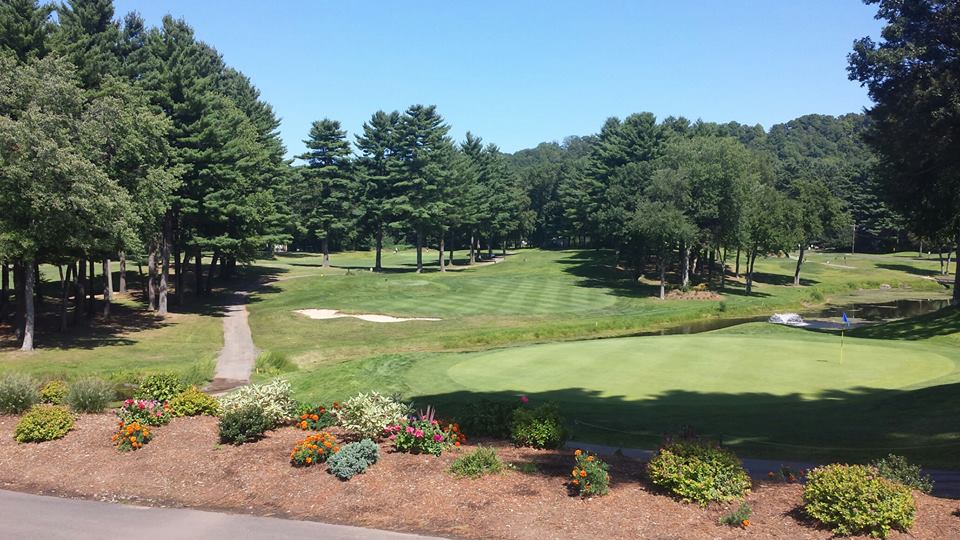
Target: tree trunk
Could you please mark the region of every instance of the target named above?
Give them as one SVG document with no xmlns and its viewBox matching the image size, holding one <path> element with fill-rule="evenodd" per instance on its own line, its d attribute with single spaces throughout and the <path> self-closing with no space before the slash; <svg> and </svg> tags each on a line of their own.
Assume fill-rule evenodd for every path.
<svg viewBox="0 0 960 540">
<path fill-rule="evenodd" d="M 325 236 L 322 240 L 322 247 L 323 259 L 322 265 L 325 269 L 329 267 L 329 239 Z"/>
<path fill-rule="evenodd" d="M 444 238 L 445 234 L 441 231 L 439 247 L 439 264 L 441 272 L 446 272 L 445 261 L 445 240 Z"/>
<path fill-rule="evenodd" d="M 0 322 L 4 317 L 9 300 L 9 267 L 7 261 L 0 261 L 2 277 L 0 277 L 0 294 Z"/>
<path fill-rule="evenodd" d="M 102 268 L 104 279 L 104 287 L 103 294 L 104 298 L 103 313 L 104 319 L 109 318 L 112 298 L 112 280 L 110 264 L 110 259 L 103 259 L 102 264 Z"/>
<path fill-rule="evenodd" d="M 690 280 L 690 249 L 684 241 L 681 245 L 682 260 L 681 265 L 681 275 L 682 273 L 681 286 L 684 288 L 688 287 Z"/>
<path fill-rule="evenodd" d="M 26 303 L 25 300 L 26 295 L 25 290 L 25 272 L 22 262 L 15 262 L 13 270 L 14 278 L 14 285 L 16 301 L 15 322 L 15 336 L 17 340 L 22 339 L 24 334 L 25 314 Z"/>
<path fill-rule="evenodd" d="M 221 257 L 219 251 L 214 251 L 207 275 L 207 281 L 204 289 L 208 294 L 212 289 L 212 281 L 215 274 L 217 264 L 220 262 Z M 198 253 L 198 261 L 200 257 Z"/>
<path fill-rule="evenodd" d="M 665 260 L 661 257 L 658 262 L 660 278 L 660 286 L 659 297 L 661 300 L 665 300 L 665 271 L 666 265 Z"/>
<path fill-rule="evenodd" d="M 87 317 L 92 318 L 94 314 L 95 304 L 95 290 L 94 286 L 95 270 L 95 262 L 92 258 L 88 261 L 89 265 L 87 278 L 88 280 L 88 295 L 89 295 L 87 307 Z"/>
<path fill-rule="evenodd" d="M 161 253 L 159 285 L 158 290 L 158 315 L 165 316 L 168 312 L 168 278 L 169 270 L 170 248 L 169 237 L 170 221 L 168 217 L 165 226 L 161 246 Z"/>
<path fill-rule="evenodd" d="M 35 311 L 39 312 L 43 308 L 41 308 L 43 300 L 42 295 L 42 281 L 40 271 L 40 264 L 35 262 L 33 267 L 31 271 L 34 273 L 35 293 Z"/>
<path fill-rule="evenodd" d="M 753 275 L 755 259 L 756 259 L 757 246 L 755 246 L 750 250 L 748 250 L 747 255 L 747 269 L 746 292 L 748 296 L 752 293 Z"/>
<path fill-rule="evenodd" d="M 723 247 L 721 254 L 720 269 L 719 267 L 720 277 L 719 288 L 721 291 L 725 290 L 726 261 L 727 259 L 727 248 Z"/>
<path fill-rule="evenodd" d="M 942 249 L 941 247 L 938 251 L 938 256 L 940 267 L 940 275 L 948 275 L 948 267 L 944 265 L 944 261 Z"/>
<path fill-rule="evenodd" d="M 422 231 L 418 228 L 416 232 L 416 253 L 417 267 L 416 272 L 421 273 L 423 269 L 422 260 Z"/>
<path fill-rule="evenodd" d="M 71 262 L 67 267 L 66 273 L 63 282 L 60 311 L 60 331 L 65 332 L 68 327 L 68 309 L 70 286 L 72 275 L 74 271 L 74 266 Z"/>
<path fill-rule="evenodd" d="M 451 230 L 450 237 L 451 235 L 450 241 L 448 245 L 449 255 L 449 265 L 452 267 L 454 264 L 454 248 L 455 236 Z"/>
<path fill-rule="evenodd" d="M 954 284 L 952 298 L 952 305 L 960 305 L 960 227 L 959 225 L 956 234 L 955 241 L 957 253 L 957 257 L 955 259 L 955 269 Z"/>
<path fill-rule="evenodd" d="M 31 260 L 26 264 L 27 268 L 24 272 L 24 327 L 21 351 L 33 351 L 34 347 L 35 315 L 34 290 L 36 274 L 33 270 L 35 260 Z"/>
<path fill-rule="evenodd" d="M 204 294 L 203 274 L 202 261 L 202 250 L 198 248 L 194 254 L 194 276 L 195 286 L 194 295 L 198 298 Z M 210 271 L 213 272 L 213 266 L 211 266 Z"/>
<path fill-rule="evenodd" d="M 488 259 L 492 259 L 493 257 L 493 246 L 492 237 L 491 235 L 488 239 L 487 249 L 488 251 Z"/>
<path fill-rule="evenodd" d="M 476 255 L 474 247 L 475 235 L 472 231 L 471 233 L 470 238 L 470 246 L 468 264 L 473 265 L 476 261 Z"/>
<path fill-rule="evenodd" d="M 85 287 L 87 279 L 86 276 L 86 265 L 84 259 L 79 259 L 77 262 L 77 269 L 75 285 L 74 320 L 75 325 L 78 321 L 83 310 L 86 291 Z"/>
<path fill-rule="evenodd" d="M 148 255 L 148 284 L 147 289 L 148 301 L 151 311 L 157 311 L 157 269 L 156 258 L 157 260 L 156 246 L 152 246 Z"/>
<path fill-rule="evenodd" d="M 740 264 L 741 250 L 740 246 L 738 246 L 736 255 L 735 270 L 735 279 L 739 280 L 740 276 Z"/>
<path fill-rule="evenodd" d="M 800 286 L 800 275 L 801 267 L 804 258 L 805 248 L 806 243 L 805 242 L 800 245 L 799 253 L 796 266 L 794 280 L 794 286 Z"/>
<path fill-rule="evenodd" d="M 175 294 L 174 297 L 174 303 L 177 305 L 183 305 L 184 281 L 184 273 L 188 258 L 188 254 L 186 252 L 182 252 L 179 245 L 178 245 L 173 248 Z"/>
<path fill-rule="evenodd" d="M 504 239 L 501 246 L 502 248 L 502 256 L 506 257 L 507 251 L 506 240 Z"/>
<path fill-rule="evenodd" d="M 376 248 L 375 261 L 375 271 L 380 272 L 382 269 L 382 250 L 383 232 L 383 228 L 382 223 L 378 222 L 377 226 L 376 237 L 376 243 L 375 250 Z"/>
<path fill-rule="evenodd" d="M 126 269 L 126 259 L 124 251 L 119 251 L 119 268 L 118 281 L 119 279 L 118 287 L 119 285 L 118 292 L 121 294 L 127 294 Z"/>
</svg>

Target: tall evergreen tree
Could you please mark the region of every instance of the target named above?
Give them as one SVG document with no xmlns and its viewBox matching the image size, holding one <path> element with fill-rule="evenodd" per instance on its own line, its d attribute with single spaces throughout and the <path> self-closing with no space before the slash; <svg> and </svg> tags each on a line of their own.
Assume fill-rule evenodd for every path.
<svg viewBox="0 0 960 540">
<path fill-rule="evenodd" d="M 40 5 L 37 0 L 6 0 L 0 3 L 0 51 L 9 50 L 13 52 L 21 62 L 31 58 L 41 58 L 47 54 L 49 46 L 49 36 L 55 27 L 50 21 L 50 17 L 53 7 L 47 4 Z"/>
<path fill-rule="evenodd" d="M 351 158 L 352 152 L 344 131 L 338 121 L 324 119 L 313 123 L 308 138 L 304 142 L 308 151 L 297 158 L 307 162 L 308 169 L 303 172 L 303 182 L 300 195 L 302 199 L 299 207 L 302 223 L 310 234 L 321 241 L 324 267 L 329 266 L 330 239 L 341 236 L 354 229 L 358 217 L 355 199 L 358 194 L 358 188 L 353 176 Z"/>
<path fill-rule="evenodd" d="M 396 111 L 389 113 L 377 110 L 368 122 L 364 123 L 362 135 L 356 135 L 356 145 L 360 152 L 357 171 L 361 197 L 364 207 L 361 220 L 366 228 L 372 232 L 375 238 L 375 271 L 382 271 L 382 252 L 384 232 L 389 222 L 395 218 L 388 201 L 393 200 L 395 176 L 399 168 L 397 162 L 400 157 L 399 140 L 400 115 Z"/>
</svg>

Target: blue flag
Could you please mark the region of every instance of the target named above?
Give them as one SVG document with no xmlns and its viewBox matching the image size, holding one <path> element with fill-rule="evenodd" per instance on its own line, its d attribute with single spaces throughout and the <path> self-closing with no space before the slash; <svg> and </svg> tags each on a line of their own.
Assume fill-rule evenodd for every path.
<svg viewBox="0 0 960 540">
<path fill-rule="evenodd" d="M 850 322 L 849 321 L 846 312 L 844 312 L 846 311 L 842 312 L 842 320 L 844 324 L 848 327 L 850 326 Z"/>
</svg>

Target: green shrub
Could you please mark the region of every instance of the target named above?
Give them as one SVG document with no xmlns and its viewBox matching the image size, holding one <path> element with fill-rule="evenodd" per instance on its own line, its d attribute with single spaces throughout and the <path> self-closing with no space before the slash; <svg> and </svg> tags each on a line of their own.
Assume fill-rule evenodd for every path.
<svg viewBox="0 0 960 540">
<path fill-rule="evenodd" d="M 470 404 L 464 414 L 460 416 L 460 426 L 473 437 L 484 437 L 509 438 L 514 411 L 520 406 L 520 402 L 493 401 L 484 399 Z"/>
<path fill-rule="evenodd" d="M 356 475 L 364 472 L 371 465 L 375 464 L 379 458 L 379 447 L 375 442 L 369 439 L 364 439 L 358 442 L 349 443 L 341 448 L 339 452 L 334 453 L 327 461 L 328 471 L 341 480 L 348 480 Z"/>
<path fill-rule="evenodd" d="M 514 411 L 510 428 L 511 438 L 515 445 L 539 448 L 560 448 L 566 440 L 567 434 L 563 424 L 563 420 L 559 413 L 559 407 L 555 404 L 545 404 L 533 409 L 519 408 Z"/>
<path fill-rule="evenodd" d="M 831 528 L 834 533 L 842 535 L 867 534 L 874 537 L 885 537 L 891 529 L 906 531 L 914 522 L 916 507 L 910 488 L 882 477 L 875 468 L 866 466 L 832 464 L 815 469 L 809 473 L 803 494 L 804 509 L 809 516 Z"/>
<path fill-rule="evenodd" d="M 911 488 L 929 494 L 933 488 L 933 482 L 929 475 L 923 474 L 919 465 L 911 464 L 902 456 L 891 454 L 886 457 L 874 461 L 870 464 L 876 468 L 880 475 L 883 477 Z"/>
<path fill-rule="evenodd" d="M 161 403 L 166 402 L 182 392 L 185 388 L 179 376 L 173 373 L 160 373 L 148 375 L 140 381 L 139 388 L 134 396 L 138 399 L 147 400 L 154 400 Z"/>
<path fill-rule="evenodd" d="M 259 440 L 263 437 L 265 433 L 275 425 L 272 419 L 260 408 L 254 405 L 249 405 L 232 409 L 222 414 L 219 424 L 219 437 L 221 442 L 238 445 Z"/>
<path fill-rule="evenodd" d="M 41 402 L 46 404 L 59 405 L 63 404 L 68 392 L 68 386 L 63 380 L 50 380 L 41 386 L 39 396 Z"/>
<path fill-rule="evenodd" d="M 0 413 L 13 414 L 22 413 L 38 402 L 40 398 L 37 388 L 37 381 L 29 375 L 11 372 L 0 376 Z"/>
<path fill-rule="evenodd" d="M 749 527 L 750 522 L 749 519 L 752 514 L 752 507 L 745 501 L 740 503 L 737 509 L 723 516 L 719 520 L 720 524 L 745 528 Z"/>
<path fill-rule="evenodd" d="M 74 417 L 66 407 L 45 404 L 32 406 L 23 416 L 15 427 L 14 437 L 19 443 L 30 442 L 41 442 L 63 438 L 74 426 Z"/>
<path fill-rule="evenodd" d="M 220 404 L 215 398 L 201 391 L 194 386 L 190 386 L 185 390 L 172 398 L 169 402 L 169 409 L 172 415 L 179 417 L 204 415 L 213 416 L 217 416 L 220 412 Z"/>
<path fill-rule="evenodd" d="M 480 446 L 473 451 L 456 459 L 449 468 L 449 472 L 456 477 L 461 477 L 478 478 L 488 474 L 498 474 L 504 469 L 505 465 L 493 448 L 484 447 Z"/>
<path fill-rule="evenodd" d="M 73 411 L 84 413 L 99 413 L 106 409 L 115 396 L 113 386 L 106 381 L 95 377 L 87 377 L 76 380 L 71 384 L 65 401 Z"/>
<path fill-rule="evenodd" d="M 299 368 L 285 355 L 277 352 L 265 351 L 256 357 L 255 366 L 255 373 L 269 377 L 274 377 L 279 375 L 297 370 Z"/>
<path fill-rule="evenodd" d="M 243 387 L 218 398 L 222 411 L 225 413 L 240 409 L 253 407 L 259 408 L 270 421 L 272 428 L 293 418 L 296 412 L 297 404 L 291 397 L 291 390 L 289 382 L 283 379 L 276 379 L 265 384 L 251 385 Z"/>
<path fill-rule="evenodd" d="M 741 498 L 750 490 L 751 482 L 739 459 L 730 451 L 704 440 L 693 439 L 669 442 L 661 447 L 648 464 L 647 471 L 652 484 L 668 491 L 685 502 L 694 502 L 704 506 L 713 501 L 725 501 Z"/>
<path fill-rule="evenodd" d="M 359 394 L 343 403 L 334 413 L 340 426 L 359 435 L 364 438 L 378 439 L 382 436 L 386 426 L 398 423 L 404 419 L 410 411 L 410 406 L 396 397 L 386 396 L 375 392 L 368 394 Z"/>
<path fill-rule="evenodd" d="M 609 466 L 595 455 L 577 449 L 574 454 L 575 458 L 575 465 L 572 471 L 572 478 L 570 484 L 571 490 L 582 497 L 606 495 L 609 491 Z"/>
<path fill-rule="evenodd" d="M 823 292 L 816 288 L 811 288 L 808 294 L 809 299 L 814 302 L 821 302 L 825 299 Z"/>
</svg>

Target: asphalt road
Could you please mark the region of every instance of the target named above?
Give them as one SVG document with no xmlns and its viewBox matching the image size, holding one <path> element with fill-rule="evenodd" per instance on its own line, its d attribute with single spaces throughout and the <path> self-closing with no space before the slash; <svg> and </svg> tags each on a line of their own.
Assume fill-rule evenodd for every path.
<svg viewBox="0 0 960 540">
<path fill-rule="evenodd" d="M 6 540 L 23 539 L 57 540 L 62 539 L 79 540 L 113 538 L 135 538 L 139 540 L 180 540 L 222 538 L 239 539 L 256 539 L 315 538 L 329 540 L 429 540 L 429 537 L 321 523 L 173 508 L 152 508 L 84 500 L 32 495 L 0 490 L 0 537 Z"/>
</svg>

